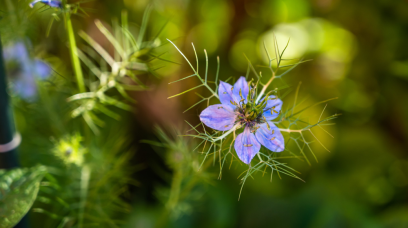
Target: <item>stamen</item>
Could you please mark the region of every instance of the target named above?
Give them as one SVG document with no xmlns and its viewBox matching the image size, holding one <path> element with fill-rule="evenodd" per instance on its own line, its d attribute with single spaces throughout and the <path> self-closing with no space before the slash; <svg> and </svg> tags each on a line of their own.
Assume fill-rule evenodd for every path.
<svg viewBox="0 0 408 228">
<path fill-rule="evenodd" d="M 226 90 L 225 92 L 224 90 L 223 94 L 227 94 Z"/>
<path fill-rule="evenodd" d="M 233 91 L 233 88 L 235 87 L 231 87 L 231 91 Z"/>
<path fill-rule="evenodd" d="M 274 138 L 269 139 L 267 140 L 273 141 L 271 140 L 275 140 L 276 137 L 272 137 Z"/>
<path fill-rule="evenodd" d="M 243 144 L 245 148 L 246 147 L 252 147 L 254 145 L 252 144 Z"/>
<path fill-rule="evenodd" d="M 221 106 L 219 107 L 218 108 L 218 109 L 222 109 L 224 107 Z"/>
</svg>

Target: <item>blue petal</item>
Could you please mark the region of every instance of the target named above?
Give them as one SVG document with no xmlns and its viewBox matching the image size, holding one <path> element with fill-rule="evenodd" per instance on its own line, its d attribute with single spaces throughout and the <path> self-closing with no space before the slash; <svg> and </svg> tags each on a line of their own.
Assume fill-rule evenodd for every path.
<svg viewBox="0 0 408 228">
<path fill-rule="evenodd" d="M 266 123 L 260 124 L 258 129 L 255 134 L 256 138 L 260 144 L 261 144 L 270 150 L 274 152 L 280 152 L 284 150 L 284 139 L 281 133 L 278 128 L 272 122 L 268 121 L 269 127 L 270 125 L 270 130 L 268 130 L 267 125 Z"/>
<path fill-rule="evenodd" d="M 55 0 L 36 0 L 32 2 L 28 5 L 32 8 L 33 8 L 35 4 L 40 2 L 50 6 L 51 7 L 58 8 L 62 8 L 62 2 Z"/>
<path fill-rule="evenodd" d="M 49 77 L 51 73 L 51 67 L 47 64 L 44 62 L 40 60 L 35 60 L 33 65 L 35 74 L 38 78 L 43 79 L 45 79 Z"/>
<path fill-rule="evenodd" d="M 235 106 L 230 102 L 234 102 L 234 101 L 232 93 L 232 86 L 229 84 L 222 81 L 220 81 L 218 92 L 219 96 L 219 98 L 222 104 L 230 106 L 233 108 L 235 108 Z M 239 99 L 237 102 L 238 103 Z"/>
<path fill-rule="evenodd" d="M 15 81 L 13 84 L 13 88 L 18 95 L 22 98 L 27 101 L 31 101 L 35 99 L 37 94 L 37 87 L 35 81 L 32 77 L 20 77 L 19 80 Z"/>
<path fill-rule="evenodd" d="M 218 104 L 216 105 L 212 105 L 208 107 L 204 110 L 202 112 L 200 115 L 200 120 L 207 126 L 216 130 L 223 131 L 225 131 L 231 129 L 234 125 L 235 120 L 237 115 L 231 107 L 227 105 Z"/>
<path fill-rule="evenodd" d="M 245 128 L 244 132 L 238 135 L 235 141 L 235 142 L 234 146 L 238 156 L 244 163 L 249 164 L 253 158 L 259 151 L 261 147 L 261 144 L 257 141 L 255 136 L 254 135 L 251 131 L 249 127 L 245 127 Z"/>
<path fill-rule="evenodd" d="M 249 90 L 248 84 L 245 78 L 246 77 L 241 76 L 238 80 L 234 85 L 233 92 L 233 96 L 236 101 L 240 101 L 241 100 L 240 91 L 241 90 L 242 95 L 245 100 L 244 103 L 248 102 L 246 100 Z"/>
<path fill-rule="evenodd" d="M 3 55 L 5 60 L 8 61 L 16 61 L 20 64 L 26 64 L 29 59 L 29 56 L 26 48 L 23 42 L 18 42 L 14 44 L 14 45 L 6 47 L 3 51 Z"/>
<path fill-rule="evenodd" d="M 266 107 L 264 109 L 264 116 L 268 121 L 271 120 L 272 120 L 279 116 L 279 114 L 280 114 L 283 102 L 279 99 L 272 95 L 268 99 Z"/>
</svg>

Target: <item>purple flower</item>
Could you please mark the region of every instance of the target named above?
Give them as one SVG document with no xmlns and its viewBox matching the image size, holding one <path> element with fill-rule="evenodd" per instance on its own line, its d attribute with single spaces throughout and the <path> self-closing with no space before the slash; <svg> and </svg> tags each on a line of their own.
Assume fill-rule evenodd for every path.
<svg viewBox="0 0 408 228">
<path fill-rule="evenodd" d="M 13 90 L 18 94 L 24 99 L 28 101 L 32 101 L 36 97 L 37 93 L 36 79 L 44 79 L 48 78 L 51 74 L 51 67 L 43 61 L 37 59 L 33 60 L 30 57 L 26 47 L 23 42 L 18 42 L 11 46 L 5 48 L 3 53 L 6 64 L 7 70 L 12 82 L 13 86 Z"/>
<path fill-rule="evenodd" d="M 29 5 L 32 9 L 36 3 L 40 3 L 40 2 L 50 6 L 51 7 L 58 8 L 62 8 L 62 2 L 55 0 L 36 0 L 32 2 Z"/>
<path fill-rule="evenodd" d="M 233 87 L 229 84 L 221 81 L 218 89 L 219 98 L 222 104 L 212 105 L 203 110 L 200 116 L 200 120 L 207 126 L 216 130 L 225 131 L 232 129 L 236 125 L 244 126 L 244 131 L 236 137 L 234 146 L 238 156 L 244 163 L 249 164 L 255 155 L 259 152 L 261 145 L 274 152 L 280 152 L 284 150 L 284 139 L 278 127 L 275 126 L 271 120 L 275 119 L 280 113 L 283 102 L 279 99 L 272 95 L 267 97 L 256 103 L 254 99 L 255 89 L 249 87 L 247 82 L 244 77 L 240 77 Z"/>
</svg>

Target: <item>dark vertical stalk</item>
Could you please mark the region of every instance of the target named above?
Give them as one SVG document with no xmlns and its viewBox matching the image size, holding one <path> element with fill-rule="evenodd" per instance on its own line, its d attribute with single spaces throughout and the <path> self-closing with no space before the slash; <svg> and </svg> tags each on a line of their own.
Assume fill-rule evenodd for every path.
<svg viewBox="0 0 408 228">
<path fill-rule="evenodd" d="M 0 145 L 3 145 L 9 143 L 13 140 L 15 133 L 15 127 L 14 122 L 12 116 L 12 112 L 10 102 L 7 91 L 6 73 L 4 64 L 2 46 L 0 36 Z M 10 169 L 15 168 L 19 166 L 17 150 L 16 148 L 9 151 L 0 153 L 0 169 Z M 28 221 L 26 215 L 14 228 L 28 228 Z"/>
</svg>

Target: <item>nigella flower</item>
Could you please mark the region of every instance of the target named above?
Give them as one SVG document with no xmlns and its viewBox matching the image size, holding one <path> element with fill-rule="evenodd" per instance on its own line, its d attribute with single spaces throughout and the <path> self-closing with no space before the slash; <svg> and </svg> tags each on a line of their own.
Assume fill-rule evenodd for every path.
<svg viewBox="0 0 408 228">
<path fill-rule="evenodd" d="M 280 152 L 284 150 L 284 139 L 281 133 L 271 120 L 275 119 L 280 113 L 282 105 L 282 101 L 274 96 L 267 96 L 257 103 L 254 101 L 255 88 L 250 88 L 244 77 L 241 77 L 233 87 L 229 84 L 221 81 L 219 87 L 219 98 L 222 104 L 212 105 L 203 110 L 200 116 L 200 120 L 207 126 L 216 130 L 225 131 L 232 129 L 236 125 L 244 127 L 244 131 L 236 137 L 234 146 L 238 156 L 244 163 L 249 164 L 255 155 L 259 152 L 261 145 L 274 152 Z"/>
<path fill-rule="evenodd" d="M 62 8 L 62 2 L 61 2 L 57 0 L 36 0 L 32 2 L 29 5 L 32 9 L 36 3 L 40 3 L 40 2 L 50 6 L 51 7 L 58 8 Z"/>
<path fill-rule="evenodd" d="M 33 60 L 30 57 L 26 47 L 23 42 L 18 42 L 11 46 L 5 48 L 3 53 L 7 68 L 8 74 L 10 78 L 13 85 L 13 90 L 24 99 L 28 101 L 32 101 L 35 97 L 37 93 L 36 79 L 45 79 L 49 77 L 51 73 L 51 67 L 43 61 L 37 59 Z"/>
</svg>

